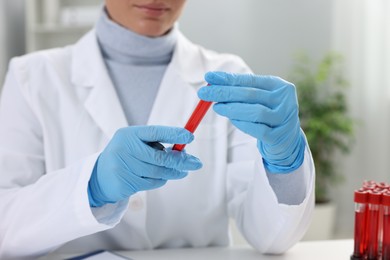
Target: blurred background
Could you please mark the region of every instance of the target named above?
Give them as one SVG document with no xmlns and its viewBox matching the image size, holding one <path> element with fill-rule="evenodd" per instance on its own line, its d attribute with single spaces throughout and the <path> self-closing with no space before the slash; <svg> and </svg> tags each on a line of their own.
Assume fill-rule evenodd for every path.
<svg viewBox="0 0 390 260">
<path fill-rule="evenodd" d="M 245 0 L 241 1 L 227 0 L 188 0 L 187 6 L 180 20 L 179 25 L 184 34 L 194 42 L 219 52 L 233 53 L 242 57 L 256 74 L 275 74 L 289 80 L 296 79 L 299 83 L 304 82 L 306 73 L 300 74 L 298 78 L 291 76 L 298 60 L 296 54 L 304 52 L 314 65 L 305 59 L 307 67 L 314 70 L 328 54 L 336 52 L 343 59 L 342 66 L 336 70 L 334 75 L 341 75 L 349 85 L 342 91 L 346 108 L 340 123 L 352 119 L 353 123 L 344 127 L 347 131 L 341 136 L 350 152 L 344 153 L 337 149 L 327 154 L 339 175 L 333 182 L 320 178 L 325 184 L 329 197 L 316 205 L 319 210 L 307 235 L 305 239 L 327 239 L 352 238 L 354 217 L 353 191 L 361 186 L 362 180 L 370 180 L 390 182 L 390 47 L 390 2 L 386 0 L 369 1 L 365 0 Z M 103 0 L 0 0 L 0 81 L 3 82 L 9 61 L 12 57 L 43 49 L 63 46 L 73 43 L 92 27 L 99 14 Z M 332 80 L 314 79 L 308 86 L 317 84 L 326 93 L 336 87 Z M 330 220 L 330 226 L 321 232 L 315 225 L 317 220 L 323 227 L 325 220 Z M 321 149 L 320 138 L 313 134 L 312 145 Z M 330 213 L 326 213 L 322 207 L 327 204 L 331 205 Z M 332 130 L 333 122 L 328 122 L 326 126 Z M 318 177 L 323 169 L 317 167 Z M 306 101 L 302 99 L 300 103 L 303 107 Z M 329 78 L 334 77 L 330 70 Z"/>
</svg>

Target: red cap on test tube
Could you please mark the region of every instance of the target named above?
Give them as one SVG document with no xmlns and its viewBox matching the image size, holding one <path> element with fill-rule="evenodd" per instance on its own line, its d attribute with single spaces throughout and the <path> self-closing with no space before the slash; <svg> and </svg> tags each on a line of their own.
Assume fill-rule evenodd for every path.
<svg viewBox="0 0 390 260">
<path fill-rule="evenodd" d="M 364 180 L 363 183 L 363 187 L 367 185 L 376 185 L 376 181 L 370 180 Z"/>
<path fill-rule="evenodd" d="M 382 192 L 380 191 L 371 190 L 373 191 L 368 191 L 368 202 L 369 204 L 380 205 L 382 200 Z"/>
<path fill-rule="evenodd" d="M 368 191 L 366 190 L 359 189 L 354 192 L 354 202 L 357 203 L 364 204 L 368 202 Z"/>
<path fill-rule="evenodd" d="M 368 190 L 372 190 L 376 188 L 377 186 L 375 181 L 369 180 L 369 181 L 367 180 L 363 182 L 362 188 Z"/>
<path fill-rule="evenodd" d="M 390 192 L 388 189 L 386 192 L 381 195 L 383 195 L 382 200 L 382 204 L 385 206 L 390 206 Z"/>
<path fill-rule="evenodd" d="M 379 187 L 375 187 L 377 188 L 373 189 L 374 192 L 381 193 L 385 193 L 383 192 L 387 190 Z"/>
<path fill-rule="evenodd" d="M 376 184 L 377 189 L 386 190 L 390 187 L 389 186 L 388 184 L 384 182 L 381 182 Z"/>
<path fill-rule="evenodd" d="M 365 185 L 367 186 L 363 186 L 362 189 L 368 190 L 372 190 L 376 189 L 376 185 Z"/>
</svg>

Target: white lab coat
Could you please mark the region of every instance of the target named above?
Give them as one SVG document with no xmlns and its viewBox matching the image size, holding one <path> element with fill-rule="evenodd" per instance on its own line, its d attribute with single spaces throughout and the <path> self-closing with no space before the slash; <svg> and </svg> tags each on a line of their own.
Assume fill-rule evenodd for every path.
<svg viewBox="0 0 390 260">
<path fill-rule="evenodd" d="M 228 223 L 229 216 L 236 219 L 238 227 L 249 242 L 261 252 L 278 253 L 285 251 L 302 237 L 308 225 L 314 205 L 313 191 L 314 169 L 309 149 L 306 149 L 304 163 L 294 174 L 305 174 L 306 199 L 300 204 L 292 206 L 279 204 L 266 176 L 260 155 L 256 148 L 256 140 L 233 127 L 228 120 L 210 110 L 196 132 L 194 142 L 187 146 L 187 152 L 199 157 L 205 166 L 182 180 L 170 181 L 162 188 L 146 192 L 139 192 L 126 201 L 90 210 L 87 194 L 87 184 L 97 157 L 117 129 L 128 126 L 124 114 L 100 53 L 95 33 L 91 31 L 76 44 L 65 48 L 44 51 L 12 59 L 5 84 L 0 107 L 0 258 L 38 256 L 59 248 L 61 252 L 74 252 L 101 249 L 144 249 L 189 246 L 223 246 L 229 244 Z M 251 72 L 241 59 L 232 55 L 213 53 L 193 44 L 180 34 L 173 58 L 166 71 L 148 121 L 149 125 L 183 126 L 198 101 L 196 90 L 205 83 L 203 78 L 205 71 L 220 70 L 240 73 Z"/>
</svg>

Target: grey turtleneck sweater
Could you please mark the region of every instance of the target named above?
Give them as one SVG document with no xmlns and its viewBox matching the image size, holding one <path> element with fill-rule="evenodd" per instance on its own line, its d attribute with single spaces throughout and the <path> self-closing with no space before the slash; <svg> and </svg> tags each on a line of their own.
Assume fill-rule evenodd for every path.
<svg viewBox="0 0 390 260">
<path fill-rule="evenodd" d="M 176 26 L 167 34 L 161 37 L 155 38 L 146 37 L 135 33 L 111 21 L 105 9 L 96 25 L 96 32 L 104 60 L 120 101 L 129 125 L 145 125 L 148 119 L 163 76 L 168 65 L 171 60 L 177 39 L 178 31 Z M 268 179 L 277 197 L 279 202 L 292 205 L 301 203 L 305 197 L 304 175 L 290 174 L 267 174 Z"/>
<path fill-rule="evenodd" d="M 99 43 L 108 71 L 113 83 L 120 101 L 129 125 L 146 125 L 161 81 L 167 67 L 172 58 L 173 52 L 177 39 L 177 28 L 175 27 L 167 34 L 161 37 L 155 38 L 146 37 L 135 33 L 111 21 L 107 14 L 105 9 L 96 25 L 96 31 Z"/>
</svg>

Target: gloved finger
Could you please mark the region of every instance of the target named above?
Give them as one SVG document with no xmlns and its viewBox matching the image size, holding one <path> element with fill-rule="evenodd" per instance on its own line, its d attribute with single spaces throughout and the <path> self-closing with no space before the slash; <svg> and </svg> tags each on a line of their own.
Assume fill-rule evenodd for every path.
<svg viewBox="0 0 390 260">
<path fill-rule="evenodd" d="M 255 88 L 251 87 L 241 86 L 227 86 L 214 85 L 200 88 L 198 92 L 198 97 L 203 100 L 207 101 L 228 103 L 229 102 L 238 102 L 245 103 L 254 104 L 258 103 L 270 108 L 274 108 L 284 102 L 288 101 L 288 103 L 297 102 L 295 93 L 290 93 L 287 87 L 283 87 L 272 91 Z"/>
<path fill-rule="evenodd" d="M 134 160 L 137 160 L 151 164 L 165 167 L 175 169 L 181 171 L 196 170 L 202 167 L 202 165 L 198 158 L 195 157 L 184 152 L 179 152 L 170 150 L 163 151 L 155 149 L 151 147 L 146 143 L 139 139 L 134 139 L 130 142 L 124 142 L 123 135 L 130 134 L 126 131 L 125 133 L 122 129 L 117 132 L 118 138 L 114 137 L 111 145 L 105 149 L 104 153 L 108 153 L 115 154 L 120 158 L 121 158 L 121 162 L 126 164 L 130 168 Z"/>
<path fill-rule="evenodd" d="M 293 154 L 297 147 L 290 144 L 294 142 L 296 138 L 302 138 L 302 135 L 300 133 L 300 128 L 296 128 L 291 130 L 290 128 L 291 134 L 286 134 L 286 129 L 273 129 L 259 141 L 261 141 L 264 150 L 267 154 L 268 159 L 275 160 L 280 159 L 282 154 Z M 272 152 L 268 150 L 271 148 Z"/>
<path fill-rule="evenodd" d="M 184 152 L 180 152 L 172 150 L 169 150 L 163 154 L 159 153 L 153 158 L 155 164 L 180 171 L 192 171 L 200 169 L 203 166 L 200 160 L 196 157 L 188 154 Z"/>
<path fill-rule="evenodd" d="M 180 152 L 169 149 L 165 151 L 156 150 L 140 140 L 137 142 L 133 142 L 131 147 L 130 147 L 124 151 L 122 150 L 121 154 L 123 161 L 131 163 L 135 159 L 150 164 L 178 170 L 179 171 L 191 171 L 201 169 L 202 165 L 201 161 L 197 158 L 184 152 Z"/>
<path fill-rule="evenodd" d="M 131 179 L 126 180 L 126 184 L 130 189 L 131 190 L 141 191 L 142 190 L 150 190 L 154 189 L 159 188 L 166 184 L 167 180 L 162 179 L 158 179 L 145 177 L 134 177 Z M 136 180 L 133 178 L 137 178 Z"/>
<path fill-rule="evenodd" d="M 156 174 L 155 176 L 165 180 L 177 180 L 185 178 L 188 174 L 188 172 L 186 171 L 180 171 L 173 169 L 166 168 L 164 167 L 160 167 L 161 169 L 161 171 L 156 172 Z"/>
<path fill-rule="evenodd" d="M 216 102 L 239 102 L 248 103 L 252 104 L 261 103 L 269 107 L 276 105 L 277 100 L 271 98 L 273 94 L 269 91 L 249 87 L 227 86 L 214 85 L 210 86 L 204 87 L 198 90 L 198 97 L 203 100 L 207 101 Z"/>
<path fill-rule="evenodd" d="M 249 135 L 254 137 L 259 140 L 263 140 L 272 130 L 272 128 L 267 125 L 263 124 L 237 120 L 231 120 L 232 124 L 243 132 Z"/>
<path fill-rule="evenodd" d="M 164 143 L 169 143 L 176 144 L 174 143 L 183 144 L 187 144 L 193 141 L 194 137 L 193 134 L 184 128 L 177 127 L 159 126 L 135 126 L 137 127 L 126 128 L 130 130 L 130 134 L 135 133 L 138 138 L 145 142 L 152 142 L 156 141 Z"/>
<path fill-rule="evenodd" d="M 280 152 L 285 152 L 285 148 L 281 145 L 284 143 L 289 143 L 289 138 L 292 138 L 297 135 L 291 133 L 291 131 L 300 131 L 300 128 L 295 126 L 299 125 L 299 122 L 296 123 L 289 126 L 284 125 L 279 127 L 274 128 L 264 124 L 247 122 L 238 120 L 231 120 L 231 123 L 236 127 L 245 133 L 254 137 L 262 142 L 267 143 L 265 144 L 270 144 L 274 147 L 279 146 L 277 147 L 282 147 Z"/>
<path fill-rule="evenodd" d="M 213 106 L 215 112 L 232 120 L 249 121 L 247 122 L 259 123 L 267 125 L 271 127 L 276 127 L 284 124 L 291 118 L 295 115 L 298 119 L 298 109 L 291 109 L 288 111 L 283 111 L 283 108 L 279 107 L 275 109 L 271 109 L 262 105 L 258 104 L 234 103 L 218 103 Z"/>
<path fill-rule="evenodd" d="M 163 166 L 159 166 L 151 164 L 137 160 L 134 160 L 132 163 L 135 169 L 140 169 L 136 172 L 133 173 L 137 175 L 138 176 L 144 178 L 148 178 L 159 179 L 168 180 L 181 179 L 187 176 L 189 172 L 185 171 L 180 171 L 175 169 L 169 168 L 167 168 Z"/>
<path fill-rule="evenodd" d="M 223 85 L 238 86 L 242 86 L 253 87 L 266 90 L 271 90 L 287 85 L 295 88 L 293 84 L 279 77 L 267 75 L 242 74 L 238 74 L 223 72 L 208 72 L 205 76 L 205 80 L 212 85 Z"/>
</svg>

